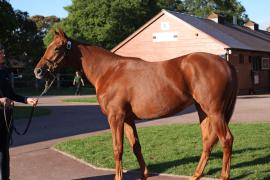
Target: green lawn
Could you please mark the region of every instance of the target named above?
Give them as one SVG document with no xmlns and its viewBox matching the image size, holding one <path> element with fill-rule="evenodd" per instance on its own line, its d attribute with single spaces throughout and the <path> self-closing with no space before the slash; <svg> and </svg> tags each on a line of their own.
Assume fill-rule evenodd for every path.
<svg viewBox="0 0 270 180">
<path fill-rule="evenodd" d="M 75 98 L 63 99 L 64 102 L 74 102 L 89 103 L 97 103 L 97 98 L 95 97 L 89 97 L 87 98 Z"/>
<path fill-rule="evenodd" d="M 53 87 L 48 90 L 48 92 L 44 95 L 74 95 L 75 91 L 75 88 L 73 87 L 62 87 L 58 89 L 54 87 Z M 44 89 L 38 89 L 30 88 L 32 89 L 26 88 L 16 88 L 15 91 L 16 93 L 27 96 L 37 96 L 41 94 L 43 90 Z M 82 87 L 81 94 L 82 95 L 86 95 L 95 94 L 95 88 L 91 87 Z"/>
<path fill-rule="evenodd" d="M 16 106 L 14 110 L 14 117 L 16 121 L 16 119 L 29 118 L 32 107 L 30 106 Z M 50 110 L 44 107 L 36 107 L 34 110 L 33 117 L 36 117 L 48 115 L 50 114 Z"/>
<path fill-rule="evenodd" d="M 138 129 L 142 147 L 142 151 L 149 168 L 151 172 L 166 173 L 181 175 L 192 175 L 199 160 L 202 148 L 200 129 L 198 125 L 167 125 L 165 126 L 160 126 L 141 128 Z M 270 123 L 262 124 L 234 124 L 230 125 L 233 134 L 235 139 L 234 143 L 231 170 L 231 179 L 270 179 Z M 90 163 L 96 166 L 101 167 L 114 168 L 114 164 L 110 133 L 105 133 L 102 135 L 90 137 L 84 139 L 70 140 L 57 145 L 56 148 L 71 154 L 78 158 Z M 220 145 L 216 145 L 213 151 L 204 172 L 206 174 L 217 178 L 220 176 L 222 156 Z M 125 140 L 123 163 L 124 169 L 137 169 L 138 165 L 134 155 L 132 154 L 126 139 Z"/>
</svg>

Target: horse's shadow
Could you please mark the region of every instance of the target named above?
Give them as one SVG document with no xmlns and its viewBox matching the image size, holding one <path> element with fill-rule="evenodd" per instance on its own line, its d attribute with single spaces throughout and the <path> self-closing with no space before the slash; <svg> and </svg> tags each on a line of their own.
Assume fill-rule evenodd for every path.
<svg viewBox="0 0 270 180">
<path fill-rule="evenodd" d="M 13 133 L 14 138 L 14 142 L 13 147 L 21 145 L 25 145 L 34 143 L 56 139 L 78 135 L 82 134 L 91 133 L 103 130 L 109 130 L 109 125 L 106 118 L 102 113 L 100 107 L 97 105 L 76 105 L 72 106 L 43 106 L 51 110 L 51 114 L 47 116 L 38 117 L 34 117 L 30 128 L 28 132 L 24 137 L 20 136 Z M 173 116 L 178 116 L 191 113 L 195 111 L 195 107 L 192 106 L 187 108 L 183 111 L 179 113 Z M 24 129 L 26 125 L 26 120 L 20 120 L 15 122 L 16 128 L 20 130 Z M 155 119 L 151 120 L 142 120 L 136 121 L 136 124 L 142 124 L 146 122 L 156 121 L 160 119 Z M 165 119 L 168 124 L 170 121 L 170 119 Z"/>
<path fill-rule="evenodd" d="M 76 180 L 110 180 L 114 179 L 114 174 L 111 174 L 107 175 L 103 175 L 92 177 L 83 178 L 77 179 L 73 179 Z"/>
<path fill-rule="evenodd" d="M 197 163 L 200 158 L 200 156 L 190 156 L 192 157 L 188 157 L 177 160 L 156 164 L 152 164 L 148 165 L 150 171 L 163 173 L 164 172 L 169 169 L 173 167 L 180 166 L 192 163 Z M 233 169 L 242 168 L 250 166 L 266 164 L 270 162 L 270 155 L 266 155 L 266 156 L 249 161 L 247 161 L 231 165 L 231 169 Z M 247 148 L 235 150 L 233 152 L 234 155 L 241 154 L 248 151 L 251 152 L 257 151 L 259 150 L 270 149 L 270 147 L 261 147 L 257 148 Z M 104 175 L 93 177 L 84 178 L 78 180 L 107 180 L 112 179 L 114 178 L 114 174 L 109 174 L 111 175 Z M 139 178 L 139 174 L 138 169 L 134 169 L 124 174 L 124 179 L 134 179 L 134 176 L 135 177 Z M 244 172 L 244 173 L 237 176 L 231 177 L 231 179 L 235 179 L 233 180 L 246 178 L 249 176 L 253 174 L 253 172 Z M 210 169 L 206 172 L 203 174 L 212 175 L 220 171 L 221 171 L 221 164 L 219 168 L 212 168 Z M 210 159 L 222 159 L 222 155 L 223 155 L 221 151 L 217 152 L 215 152 L 211 154 Z M 264 177 L 265 180 L 270 178 L 270 175 L 266 176 L 268 177 Z M 155 176 L 158 174 L 154 174 L 154 173 L 149 176 Z"/>
<path fill-rule="evenodd" d="M 76 180 L 110 180 L 114 179 L 114 174 L 106 174 L 108 175 L 103 175 L 91 177 L 82 178 L 78 179 L 73 179 Z M 140 172 L 137 170 L 133 171 L 132 169 L 131 171 L 129 171 L 123 174 L 123 179 L 130 180 L 140 179 Z M 159 174 L 156 174 L 152 173 L 154 174 L 149 174 L 149 177 L 157 176 Z"/>
</svg>

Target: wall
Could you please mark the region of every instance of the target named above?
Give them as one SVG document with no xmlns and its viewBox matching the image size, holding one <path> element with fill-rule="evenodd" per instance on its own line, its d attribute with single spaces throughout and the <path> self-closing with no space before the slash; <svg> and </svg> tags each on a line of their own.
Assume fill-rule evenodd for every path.
<svg viewBox="0 0 270 180">
<path fill-rule="evenodd" d="M 183 21 L 169 14 L 169 15 L 165 13 L 160 17 L 156 19 L 153 23 L 146 27 L 132 39 L 125 44 L 114 52 L 117 54 L 125 56 L 139 57 L 146 60 L 151 61 L 167 60 L 176 57 L 181 56 L 193 52 L 207 52 L 215 54 L 221 55 L 225 54 L 225 45 L 216 40 L 211 37 Z M 177 35 L 176 41 L 153 42 L 153 33 L 176 33 Z M 162 30 L 161 25 L 162 22 L 169 22 L 169 29 L 165 30 Z"/>
</svg>

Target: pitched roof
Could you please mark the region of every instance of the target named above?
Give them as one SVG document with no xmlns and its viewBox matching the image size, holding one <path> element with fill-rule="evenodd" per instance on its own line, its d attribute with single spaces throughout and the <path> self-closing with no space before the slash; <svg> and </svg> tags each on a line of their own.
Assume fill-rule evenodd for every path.
<svg viewBox="0 0 270 180">
<path fill-rule="evenodd" d="M 246 27 L 232 24 L 224 22 L 223 24 L 217 23 L 211 20 L 202 18 L 173 11 L 162 10 L 161 12 L 154 17 L 144 25 L 122 42 L 112 49 L 112 52 L 114 52 L 132 39 L 138 34 L 146 28 L 153 23 L 160 17 L 165 14 L 171 15 L 187 23 L 209 35 L 221 42 L 225 44 L 230 48 L 235 49 L 239 49 L 257 51 L 270 52 L 270 32 L 265 31 L 261 30 L 253 30 Z"/>
<path fill-rule="evenodd" d="M 270 52 L 270 33 L 266 31 L 260 30 L 253 30 L 246 27 L 232 24 L 228 23 L 220 24 L 208 19 L 206 19 L 189 15 L 172 11 L 166 11 L 173 15 L 189 24 L 198 29 L 206 33 L 211 36 L 227 45 L 231 48 L 250 50 L 257 51 L 261 51 Z"/>
</svg>

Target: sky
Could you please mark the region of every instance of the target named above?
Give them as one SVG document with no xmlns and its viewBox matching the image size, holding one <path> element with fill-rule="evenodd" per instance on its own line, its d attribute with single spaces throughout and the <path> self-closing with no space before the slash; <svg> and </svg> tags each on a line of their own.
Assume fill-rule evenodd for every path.
<svg viewBox="0 0 270 180">
<path fill-rule="evenodd" d="M 40 15 L 47 16 L 54 15 L 58 17 L 63 18 L 67 16 L 68 12 L 64 10 L 63 6 L 67 6 L 72 4 L 72 0 L 11 0 L 9 1 L 14 9 L 17 9 L 28 12 L 30 16 L 36 15 Z M 270 0 L 239 0 L 246 10 L 246 12 L 251 20 L 259 24 L 259 28 L 265 30 L 269 25 L 270 27 L 270 14 L 269 10 L 270 4 Z"/>
</svg>

